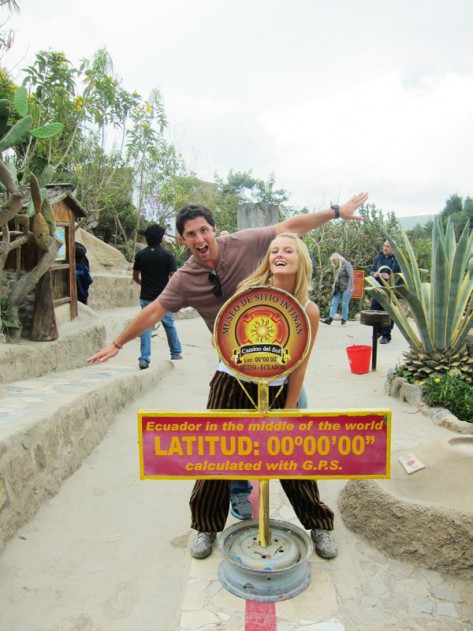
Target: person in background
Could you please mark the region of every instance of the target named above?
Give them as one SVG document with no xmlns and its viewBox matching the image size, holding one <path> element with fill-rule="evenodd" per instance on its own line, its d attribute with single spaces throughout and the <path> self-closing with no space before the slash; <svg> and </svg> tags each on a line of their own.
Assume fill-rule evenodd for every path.
<svg viewBox="0 0 473 631">
<path fill-rule="evenodd" d="M 147 243 L 147 247 L 138 252 L 135 257 L 133 269 L 133 280 L 141 286 L 140 297 L 140 303 L 142 310 L 160 295 L 166 286 L 170 278 L 178 269 L 173 254 L 161 246 L 165 231 L 164 227 L 155 224 L 146 228 L 144 235 Z M 161 320 L 166 334 L 172 360 L 182 360 L 182 350 L 172 313 L 167 313 Z M 151 356 L 151 348 L 152 328 L 148 328 L 145 332 L 140 335 L 140 345 L 139 368 L 144 369 L 149 367 Z"/>
<path fill-rule="evenodd" d="M 381 285 L 381 279 L 388 282 L 392 273 L 400 273 L 400 267 L 396 259 L 388 239 L 383 244 L 382 251 L 377 254 L 373 262 L 370 273 Z M 380 344 L 388 344 L 391 340 L 394 323 L 391 319 L 390 325 L 378 328 L 378 332 L 381 337 Z M 370 309 L 375 310 L 384 311 L 384 307 L 373 297 L 370 304 Z"/>
<path fill-rule="evenodd" d="M 76 275 L 77 297 L 79 301 L 86 305 L 88 304 L 89 288 L 93 281 L 90 271 L 90 267 L 88 259 L 86 255 L 87 251 L 86 247 L 79 242 L 75 242 L 75 259 Z"/>
<path fill-rule="evenodd" d="M 330 257 L 330 262 L 334 272 L 334 281 L 332 287 L 332 301 L 328 317 L 321 319 L 324 324 L 331 324 L 337 312 L 340 301 L 342 302 L 341 325 L 346 327 L 349 311 L 349 305 L 352 294 L 354 290 L 354 278 L 352 266 L 343 256 L 338 253 L 333 253 Z"/>
</svg>

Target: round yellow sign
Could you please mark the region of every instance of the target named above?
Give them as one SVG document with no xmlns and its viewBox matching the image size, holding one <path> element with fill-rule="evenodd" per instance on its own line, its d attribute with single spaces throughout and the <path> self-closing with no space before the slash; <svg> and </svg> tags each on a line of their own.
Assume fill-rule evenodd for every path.
<svg viewBox="0 0 473 631">
<path fill-rule="evenodd" d="M 215 345 L 221 359 L 232 372 L 252 381 L 271 381 L 290 373 L 303 361 L 308 349 L 310 338 L 310 324 L 304 309 L 292 295 L 282 290 L 266 286 L 260 286 L 251 288 L 235 295 L 224 304 L 216 319 L 214 330 Z"/>
</svg>

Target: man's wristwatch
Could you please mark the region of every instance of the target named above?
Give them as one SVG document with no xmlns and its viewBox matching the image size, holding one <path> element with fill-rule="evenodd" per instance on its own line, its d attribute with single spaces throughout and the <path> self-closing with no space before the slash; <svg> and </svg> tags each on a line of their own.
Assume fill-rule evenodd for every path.
<svg viewBox="0 0 473 631">
<path fill-rule="evenodd" d="M 334 219 L 338 219 L 340 216 L 340 208 L 338 204 L 334 204 L 329 207 L 333 210 L 334 210 L 335 216 L 334 214 Z"/>
</svg>

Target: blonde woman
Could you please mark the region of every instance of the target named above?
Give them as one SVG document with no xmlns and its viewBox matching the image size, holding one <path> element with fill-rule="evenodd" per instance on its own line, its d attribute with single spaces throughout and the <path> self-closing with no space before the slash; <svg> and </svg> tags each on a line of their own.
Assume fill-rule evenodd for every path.
<svg viewBox="0 0 473 631">
<path fill-rule="evenodd" d="M 307 365 L 318 328 L 319 320 L 319 308 L 309 299 L 312 277 L 312 263 L 306 246 L 296 233 L 284 232 L 274 239 L 260 265 L 253 274 L 239 284 L 238 290 L 242 290 L 259 285 L 269 285 L 286 291 L 295 297 L 305 309 L 311 326 L 311 345 L 305 359 L 289 376 L 286 402 L 283 407 L 291 409 L 296 407 L 300 394 Z"/>
<path fill-rule="evenodd" d="M 341 325 L 345 326 L 348 320 L 349 306 L 351 296 L 354 290 L 354 278 L 352 266 L 343 256 L 338 253 L 333 253 L 329 259 L 334 271 L 334 281 L 332 287 L 332 299 L 329 316 L 320 320 L 327 325 L 331 324 L 337 312 L 340 301 L 342 301 Z"/>
<path fill-rule="evenodd" d="M 311 264 L 307 249 L 296 233 L 283 232 L 272 241 L 266 254 L 257 270 L 238 286 L 239 291 L 259 285 L 269 285 L 286 291 L 296 297 L 306 311 L 311 329 L 310 347 L 304 361 L 288 376 L 269 383 L 269 406 L 274 409 L 291 409 L 296 407 L 313 344 L 318 330 L 319 309 L 308 297 L 311 280 Z M 216 533 L 224 529 L 229 510 L 230 480 L 197 480 L 190 499 L 192 519 L 191 527 L 199 532 L 191 547 L 191 555 L 195 558 L 205 558 L 211 554 Z M 307 479 L 288 480 L 284 479 L 281 484 L 299 520 L 306 529 L 310 530 L 316 553 L 326 559 L 336 557 L 338 550 L 330 535 L 333 529 L 334 513 L 328 506 L 321 502 L 316 481 Z M 207 409 L 249 409 L 253 406 L 248 394 L 255 401 L 258 395 L 258 383 L 247 381 L 244 390 L 231 371 L 221 362 L 217 371 L 211 382 Z"/>
</svg>

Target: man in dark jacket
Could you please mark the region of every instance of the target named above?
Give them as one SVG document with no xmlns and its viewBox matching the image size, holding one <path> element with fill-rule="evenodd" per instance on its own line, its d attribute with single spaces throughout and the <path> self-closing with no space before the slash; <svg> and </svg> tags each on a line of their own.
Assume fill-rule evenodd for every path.
<svg viewBox="0 0 473 631">
<path fill-rule="evenodd" d="M 174 256 L 161 245 L 165 232 L 163 227 L 155 224 L 148 227 L 144 235 L 148 246 L 136 254 L 133 269 L 133 280 L 141 285 L 140 304 L 143 309 L 158 297 L 166 286 L 170 277 L 178 270 Z M 175 325 L 173 313 L 169 312 L 163 317 L 161 321 L 165 330 L 172 360 L 182 359 L 182 350 Z M 140 346 L 139 369 L 145 369 L 149 367 L 151 355 L 151 343 L 152 329 L 150 328 L 140 335 Z"/>
<path fill-rule="evenodd" d="M 77 299 L 87 306 L 89 293 L 89 288 L 93 281 L 90 271 L 90 267 L 88 259 L 86 255 L 87 251 L 84 245 L 78 242 L 75 242 L 75 256 Z"/>
<path fill-rule="evenodd" d="M 380 278 L 388 281 L 392 273 L 398 273 L 401 271 L 398 263 L 395 257 L 389 241 L 386 240 L 383 245 L 382 251 L 377 254 L 373 262 L 370 273 L 381 284 Z M 394 323 L 391 319 L 391 324 L 385 327 L 381 327 L 378 331 L 381 336 L 380 344 L 386 344 L 391 341 L 391 335 Z M 374 298 L 373 298 L 370 305 L 370 309 L 384 311 L 384 307 Z"/>
</svg>

